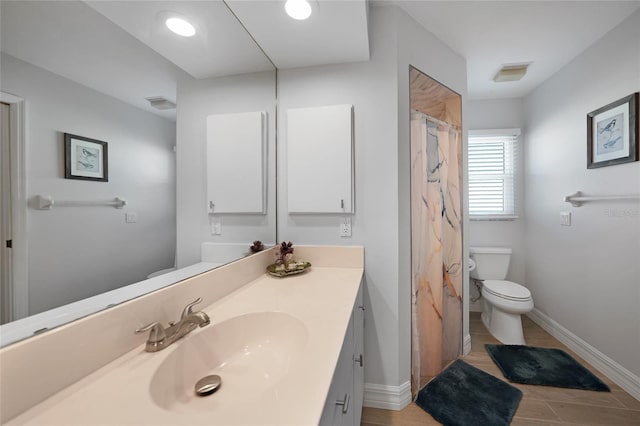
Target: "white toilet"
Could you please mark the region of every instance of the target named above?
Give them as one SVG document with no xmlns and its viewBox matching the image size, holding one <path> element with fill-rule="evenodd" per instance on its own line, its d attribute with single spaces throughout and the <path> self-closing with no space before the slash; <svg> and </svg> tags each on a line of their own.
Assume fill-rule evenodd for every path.
<svg viewBox="0 0 640 426">
<path fill-rule="evenodd" d="M 482 315 L 482 320 L 485 326 L 495 338 L 505 344 L 526 345 L 523 334 L 521 315 L 532 310 L 534 306 L 530 291 L 522 285 L 509 281 L 505 281 L 512 251 L 508 248 L 490 247 L 473 247 L 469 250 L 471 258 L 475 261 L 476 268 L 469 273 L 471 277 L 483 281 L 481 292 L 484 302 L 484 309 Z"/>
</svg>

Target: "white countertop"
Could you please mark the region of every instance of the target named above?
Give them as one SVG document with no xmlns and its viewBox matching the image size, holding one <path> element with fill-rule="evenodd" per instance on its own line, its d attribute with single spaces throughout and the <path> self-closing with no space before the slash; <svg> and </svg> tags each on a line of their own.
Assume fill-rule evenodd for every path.
<svg viewBox="0 0 640 426">
<path fill-rule="evenodd" d="M 211 325 L 194 331 L 165 350 L 155 353 L 148 353 L 140 346 L 11 420 L 6 424 L 71 425 L 191 425 L 205 424 L 296 425 L 311 425 L 319 422 L 363 274 L 363 268 L 315 267 L 303 274 L 284 278 L 277 278 L 265 274 L 234 292 L 203 309 L 211 318 Z M 288 372 L 265 391 L 244 397 L 220 411 L 169 411 L 156 404 L 151 396 L 150 385 L 155 371 L 168 356 L 182 345 L 189 345 L 189 340 L 228 319 L 252 312 L 279 312 L 288 314 L 300 320 L 306 328 L 306 342 L 288 367 Z M 218 392 L 206 398 L 214 398 L 226 390 L 224 384 Z"/>
</svg>

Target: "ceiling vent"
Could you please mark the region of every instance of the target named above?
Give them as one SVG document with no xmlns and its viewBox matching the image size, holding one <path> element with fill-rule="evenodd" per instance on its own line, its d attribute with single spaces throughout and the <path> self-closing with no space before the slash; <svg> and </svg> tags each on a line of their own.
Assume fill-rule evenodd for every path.
<svg viewBox="0 0 640 426">
<path fill-rule="evenodd" d="M 150 104 L 153 107 L 160 110 L 164 110 L 175 109 L 177 105 L 173 102 L 163 97 L 147 97 L 149 98 L 145 98 Z"/>
<path fill-rule="evenodd" d="M 518 81 L 523 78 L 527 71 L 528 67 L 530 63 L 520 64 L 504 65 L 496 75 L 495 74 L 494 81 L 497 82 L 503 82 Z"/>
</svg>

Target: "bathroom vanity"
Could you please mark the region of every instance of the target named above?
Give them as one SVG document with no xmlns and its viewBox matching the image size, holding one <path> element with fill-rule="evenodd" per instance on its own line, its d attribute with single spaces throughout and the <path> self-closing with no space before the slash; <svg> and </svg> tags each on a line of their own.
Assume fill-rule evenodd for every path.
<svg viewBox="0 0 640 426">
<path fill-rule="evenodd" d="M 153 425 L 212 424 L 355 425 L 360 423 L 363 394 L 363 334 L 364 308 L 361 285 L 364 261 L 362 247 L 296 247 L 296 257 L 312 262 L 311 270 L 297 276 L 278 278 L 264 274 L 264 268 L 274 259 L 271 250 L 238 261 L 3 349 L 0 353 L 2 365 L 2 424 L 58 424 L 73 425 L 128 424 Z M 133 330 L 153 321 L 169 322 L 178 318 L 183 306 L 201 296 L 204 302 L 193 308 L 207 314 L 212 323 L 195 330 L 161 351 L 152 353 L 144 351 L 147 335 L 134 335 Z M 220 389 L 207 397 L 195 396 L 194 387 L 199 378 L 216 373 L 223 379 Z"/>
<path fill-rule="evenodd" d="M 332 384 L 327 397 L 321 420 L 319 425 L 333 426 L 360 425 L 364 393 L 364 315 L 363 288 L 360 286 L 339 357 L 333 376 Z"/>
</svg>

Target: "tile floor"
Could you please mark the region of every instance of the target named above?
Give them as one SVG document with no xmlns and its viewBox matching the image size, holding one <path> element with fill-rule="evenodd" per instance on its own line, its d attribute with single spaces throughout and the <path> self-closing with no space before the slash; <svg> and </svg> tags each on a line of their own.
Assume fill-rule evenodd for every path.
<svg viewBox="0 0 640 426">
<path fill-rule="evenodd" d="M 523 392 L 523 397 L 511 425 L 519 426 L 601 425 L 611 426 L 618 425 L 640 425 L 640 402 L 629 395 L 537 325 L 525 317 L 523 324 L 527 344 L 534 346 L 561 348 L 575 358 L 610 386 L 612 393 L 515 384 L 511 383 Z M 440 425 L 431 416 L 416 405 L 412 403 L 401 411 L 393 411 L 364 407 L 361 426 L 413 426 Z M 502 380 L 506 380 L 499 369 L 493 362 L 484 348 L 484 343 L 501 343 L 492 337 L 482 324 L 479 313 L 470 313 L 470 329 L 472 340 L 472 348 L 470 354 L 463 358 L 468 363 Z"/>
</svg>

